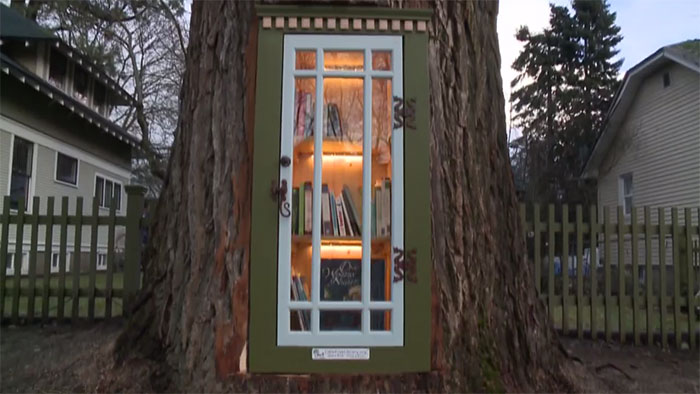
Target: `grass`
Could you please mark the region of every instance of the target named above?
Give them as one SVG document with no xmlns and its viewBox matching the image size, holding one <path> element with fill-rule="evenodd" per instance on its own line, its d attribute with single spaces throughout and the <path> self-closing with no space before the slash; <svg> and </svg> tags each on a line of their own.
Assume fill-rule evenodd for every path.
<svg viewBox="0 0 700 394">
<path fill-rule="evenodd" d="M 4 302 L 4 313 L 3 317 L 10 317 L 12 309 L 14 282 L 14 277 L 10 276 L 6 278 L 6 296 Z M 105 311 L 106 301 L 104 297 L 95 297 L 95 317 L 105 317 Z M 56 317 L 58 312 L 58 297 L 52 295 L 49 299 L 49 317 Z M 87 318 L 88 314 L 88 297 L 81 297 L 79 300 L 79 317 Z M 122 300 L 119 298 L 112 298 L 112 316 L 118 316 L 122 315 Z M 97 272 L 95 279 L 95 285 L 97 289 L 106 289 L 106 273 L 102 272 Z M 64 299 L 64 317 L 72 317 L 72 309 L 73 297 L 67 295 Z M 123 273 L 118 272 L 113 274 L 112 289 L 123 289 Z M 28 302 L 28 296 L 21 296 L 19 300 L 19 316 L 27 316 Z M 35 297 L 34 314 L 35 317 L 41 317 L 43 300 L 41 296 Z M 89 285 L 89 274 L 85 273 L 80 275 L 79 284 L 80 289 L 87 289 Z M 73 284 L 73 278 L 71 273 L 66 273 L 65 282 L 65 289 L 71 291 Z M 49 287 L 52 289 L 59 289 L 59 277 L 53 274 L 50 279 Z M 20 288 L 24 289 L 29 287 L 29 277 L 21 277 Z M 43 277 L 39 276 L 36 280 L 36 288 L 42 288 L 43 284 Z"/>
<path fill-rule="evenodd" d="M 623 330 L 628 333 L 632 333 L 634 328 L 634 320 L 632 307 L 622 307 L 622 316 Z M 610 320 L 612 332 L 618 333 L 620 325 L 620 308 L 616 305 L 610 306 Z M 601 305 L 595 308 L 595 314 L 596 328 L 598 332 L 605 332 L 605 307 Z M 569 330 L 577 330 L 577 309 L 576 305 L 569 305 L 567 312 Z M 591 329 L 591 306 L 582 306 L 582 324 L 584 332 Z M 555 329 L 562 329 L 563 312 L 562 306 L 554 306 L 552 317 Z M 647 310 L 640 308 L 637 318 L 637 323 L 640 328 L 640 332 L 645 336 L 647 331 Z M 669 306 L 665 319 L 666 332 L 675 332 L 675 320 L 673 312 L 673 308 Z M 657 305 L 652 310 L 652 332 L 660 334 L 660 311 Z M 681 333 L 688 333 L 688 313 L 680 313 L 680 323 Z M 696 325 L 700 328 L 700 323 Z"/>
</svg>

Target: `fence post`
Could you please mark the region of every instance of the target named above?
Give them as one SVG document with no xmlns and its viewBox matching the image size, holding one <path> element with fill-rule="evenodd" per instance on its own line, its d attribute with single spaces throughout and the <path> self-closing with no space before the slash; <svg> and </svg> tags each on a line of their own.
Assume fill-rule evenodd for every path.
<svg viewBox="0 0 700 394">
<path fill-rule="evenodd" d="M 124 276 L 124 284 L 123 312 L 126 317 L 130 314 L 132 301 L 140 287 L 140 270 L 142 245 L 141 224 L 141 219 L 143 212 L 146 189 L 144 187 L 135 185 L 126 185 L 125 190 L 128 197 L 127 201 L 126 220 L 125 255 Z"/>
</svg>

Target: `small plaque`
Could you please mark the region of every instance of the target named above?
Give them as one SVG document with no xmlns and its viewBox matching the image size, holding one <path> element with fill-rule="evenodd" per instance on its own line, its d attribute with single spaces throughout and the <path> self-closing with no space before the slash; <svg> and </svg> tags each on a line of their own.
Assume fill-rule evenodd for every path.
<svg viewBox="0 0 700 394">
<path fill-rule="evenodd" d="M 369 348 L 312 348 L 312 360 L 370 360 L 370 353 Z"/>
</svg>

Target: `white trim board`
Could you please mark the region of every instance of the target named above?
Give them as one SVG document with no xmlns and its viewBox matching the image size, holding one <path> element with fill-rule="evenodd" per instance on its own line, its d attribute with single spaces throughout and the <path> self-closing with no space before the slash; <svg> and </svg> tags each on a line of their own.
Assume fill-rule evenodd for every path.
<svg viewBox="0 0 700 394">
<path fill-rule="evenodd" d="M 0 114 L 0 129 L 8 132 L 13 135 L 17 135 L 35 143 L 71 156 L 81 161 L 103 169 L 128 180 L 131 176 L 131 171 L 125 169 L 78 148 L 56 139 L 5 116 Z"/>
</svg>

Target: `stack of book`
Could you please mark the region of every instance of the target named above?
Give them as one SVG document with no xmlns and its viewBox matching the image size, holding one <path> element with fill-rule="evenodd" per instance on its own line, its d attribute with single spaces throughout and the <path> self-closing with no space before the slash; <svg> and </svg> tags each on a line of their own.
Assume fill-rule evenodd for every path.
<svg viewBox="0 0 700 394">
<path fill-rule="evenodd" d="M 302 276 L 296 275 L 292 275 L 291 292 L 292 300 L 297 301 L 308 301 L 307 294 L 305 290 L 305 280 Z M 300 329 L 300 331 L 307 331 L 310 326 L 310 315 L 309 311 L 297 311 L 297 317 Z"/>
<path fill-rule="evenodd" d="M 342 190 L 337 194 L 329 190 L 328 184 L 323 184 L 321 200 L 321 232 L 324 237 L 360 237 L 362 226 L 361 204 L 357 203 L 353 197 L 350 188 L 344 184 Z M 391 180 L 387 178 L 373 188 L 371 208 L 371 234 L 372 238 L 381 237 L 388 237 L 391 232 Z M 307 182 L 300 188 L 293 188 L 292 195 L 293 208 L 292 217 L 292 234 L 299 235 L 310 235 L 312 231 L 312 210 L 313 190 L 311 182 Z"/>
<path fill-rule="evenodd" d="M 305 93 L 297 90 L 295 102 L 295 106 L 294 135 L 300 137 L 308 137 L 313 135 L 315 112 L 315 104 L 311 93 Z M 324 108 L 324 112 L 323 117 L 324 121 L 323 126 L 325 136 L 335 137 L 342 140 L 343 138 L 343 130 L 340 118 L 340 114 L 338 106 L 333 103 L 329 103 Z"/>
</svg>

